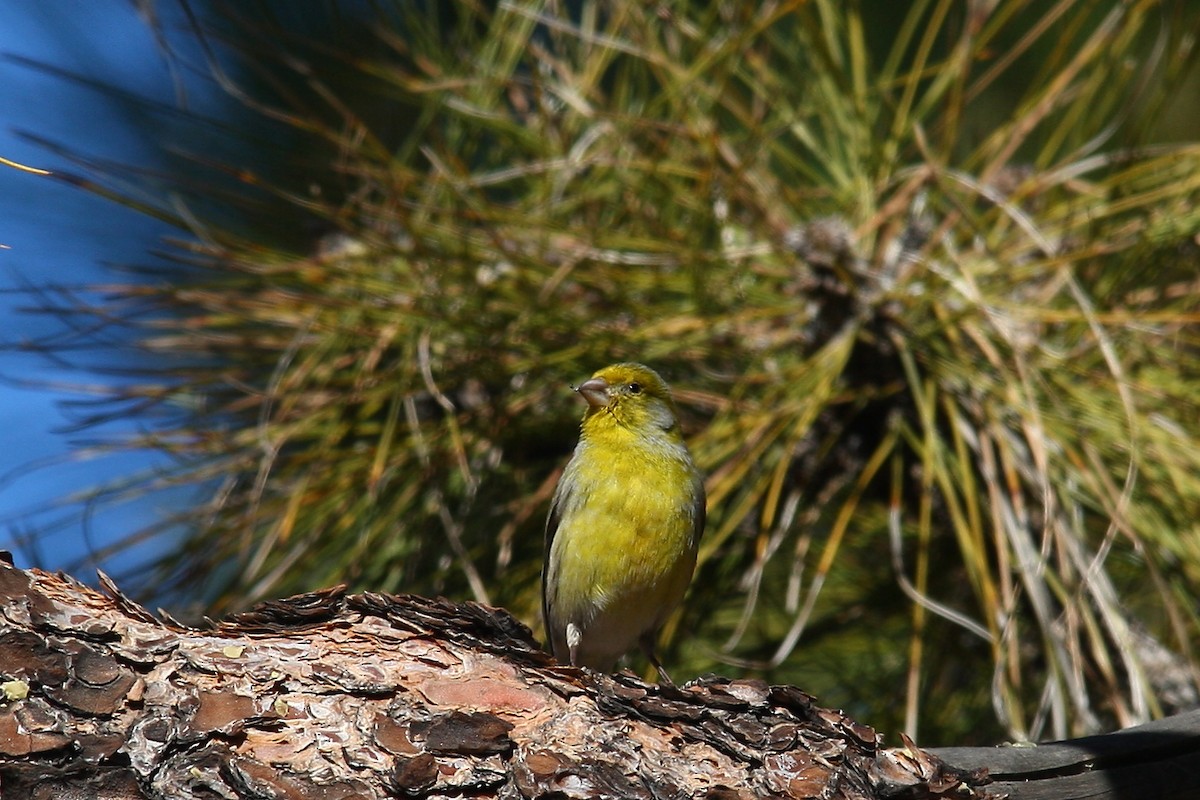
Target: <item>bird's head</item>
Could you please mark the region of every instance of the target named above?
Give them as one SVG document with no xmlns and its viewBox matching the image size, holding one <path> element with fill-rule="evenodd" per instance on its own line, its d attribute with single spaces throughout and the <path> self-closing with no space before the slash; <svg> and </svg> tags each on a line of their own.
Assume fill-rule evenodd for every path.
<svg viewBox="0 0 1200 800">
<path fill-rule="evenodd" d="M 679 432 L 676 409 L 667 384 L 655 371 L 645 365 L 634 363 L 619 363 L 600 369 L 590 378 L 574 388 L 589 404 L 584 416 L 584 424 L 604 424 L 609 421 L 638 432 L 651 433 L 656 431 Z"/>
</svg>

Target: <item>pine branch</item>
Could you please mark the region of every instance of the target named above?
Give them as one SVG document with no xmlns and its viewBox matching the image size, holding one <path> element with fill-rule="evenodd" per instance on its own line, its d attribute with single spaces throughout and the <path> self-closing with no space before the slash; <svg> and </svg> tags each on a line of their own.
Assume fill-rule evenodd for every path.
<svg viewBox="0 0 1200 800">
<path fill-rule="evenodd" d="M 207 798 L 410 797 L 807 797 L 977 797 L 982 774 L 953 771 L 914 747 L 883 749 L 874 730 L 814 704 L 812 697 L 792 687 L 708 676 L 680 689 L 645 684 L 627 674 L 600 675 L 558 666 L 539 648 L 528 630 L 501 609 L 411 596 L 347 593 L 340 587 L 265 604 L 202 630 L 153 616 L 102 577 L 104 593 L 87 588 L 68 576 L 0 565 L 0 672 L 7 701 L 0 709 L 0 789 L 5 797 Z"/>
</svg>

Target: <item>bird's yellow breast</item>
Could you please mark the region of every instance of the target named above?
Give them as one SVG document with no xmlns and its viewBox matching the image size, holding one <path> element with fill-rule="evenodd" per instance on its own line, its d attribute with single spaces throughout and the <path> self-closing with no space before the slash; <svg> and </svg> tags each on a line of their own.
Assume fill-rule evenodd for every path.
<svg viewBox="0 0 1200 800">
<path fill-rule="evenodd" d="M 571 584 L 587 588 L 595 601 L 602 603 L 622 594 L 623 587 L 657 584 L 684 565 L 690 573 L 692 562 L 685 559 L 695 546 L 695 481 L 690 464 L 673 459 L 647 459 L 644 454 L 627 452 L 604 456 L 608 462 L 605 470 L 587 470 L 588 454 L 585 450 L 576 466 L 578 474 L 571 499 L 563 509 L 555 539 L 562 539 L 560 569 Z"/>
</svg>

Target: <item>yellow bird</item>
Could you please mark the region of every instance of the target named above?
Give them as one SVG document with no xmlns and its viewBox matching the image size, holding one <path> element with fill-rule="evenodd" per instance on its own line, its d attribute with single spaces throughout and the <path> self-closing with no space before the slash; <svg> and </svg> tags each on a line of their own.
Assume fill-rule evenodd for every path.
<svg viewBox="0 0 1200 800">
<path fill-rule="evenodd" d="M 610 672 L 617 659 L 638 643 L 666 683 L 672 682 L 652 651 L 657 631 L 684 596 L 694 570 L 699 540 L 705 525 L 705 496 L 702 477 L 684 443 L 669 387 L 655 371 L 641 364 L 621 363 L 603 368 L 575 389 L 588 404 L 583 417 L 579 442 L 557 485 L 546 526 L 543 577 L 543 615 L 549 643 L 557 660 Z"/>
</svg>

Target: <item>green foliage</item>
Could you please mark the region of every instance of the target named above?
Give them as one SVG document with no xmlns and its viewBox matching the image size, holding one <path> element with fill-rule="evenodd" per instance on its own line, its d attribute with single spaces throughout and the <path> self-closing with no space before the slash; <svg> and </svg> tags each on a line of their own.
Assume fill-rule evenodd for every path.
<svg viewBox="0 0 1200 800">
<path fill-rule="evenodd" d="M 176 255 L 188 267 L 167 282 L 118 288 L 114 305 L 138 298 L 140 343 L 166 362 L 124 398 L 173 413 L 132 447 L 158 447 L 178 457 L 167 484 L 210 486 L 212 499 L 195 507 L 187 549 L 163 565 L 162 581 L 191 582 L 219 609 L 344 581 L 358 588 L 478 597 L 508 607 L 536 627 L 542 516 L 581 410 L 565 387 L 612 360 L 646 361 L 673 382 L 697 459 L 709 473 L 710 522 L 690 603 L 669 628 L 672 671 L 733 670 L 799 684 L 885 730 L 925 728 L 943 740 L 1062 735 L 1161 712 L 1166 674 L 1191 674 L 1197 623 L 1191 600 L 1200 569 L 1199 292 L 1200 143 L 1156 144 L 1152 122 L 1194 65 L 1194 3 L 912 3 L 904 10 L 815 2 L 396 4 L 306 39 L 233 3 L 196 30 L 249 110 L 278 126 L 264 141 L 287 141 L 301 175 L 221 164 L 233 183 L 176 187 L 198 212 L 178 221 L 193 234 Z M 231 206 L 251 209 L 271 198 L 272 230 L 319 230 L 289 254 L 229 221 Z"/>
</svg>

